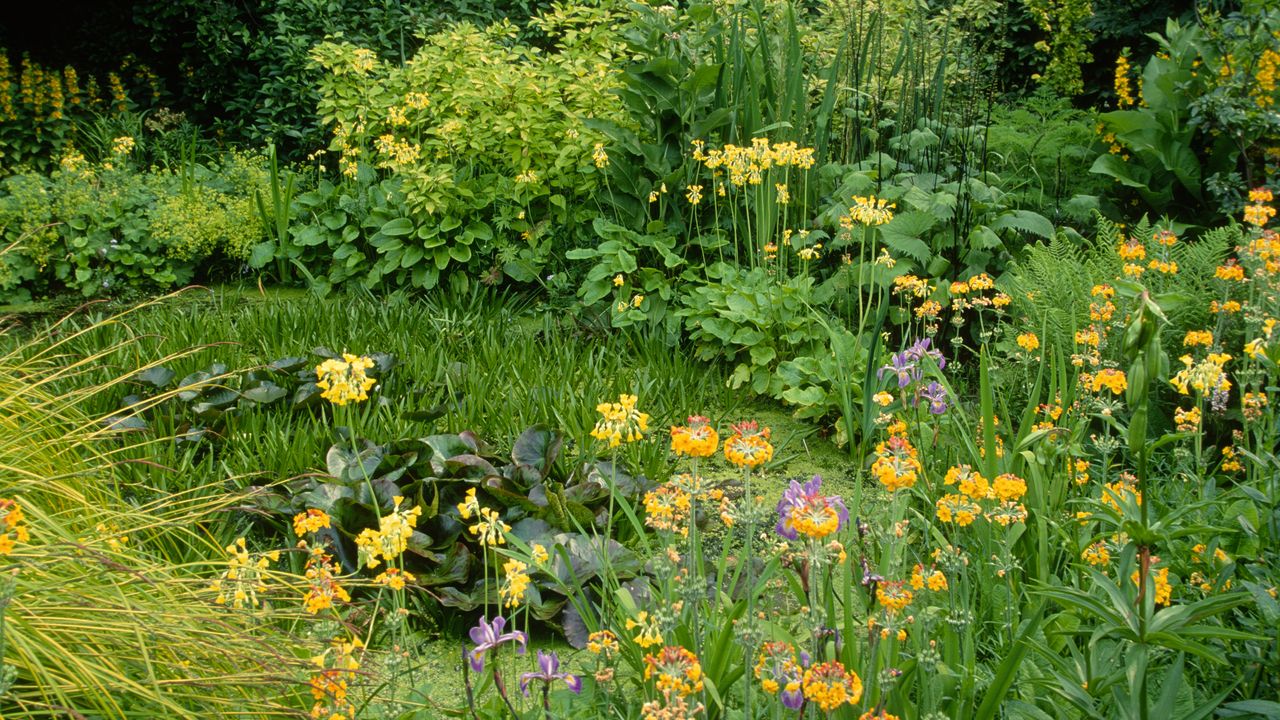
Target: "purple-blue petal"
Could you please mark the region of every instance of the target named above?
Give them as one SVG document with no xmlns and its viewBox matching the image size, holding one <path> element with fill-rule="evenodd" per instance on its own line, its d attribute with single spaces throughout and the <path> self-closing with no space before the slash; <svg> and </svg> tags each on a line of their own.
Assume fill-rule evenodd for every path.
<svg viewBox="0 0 1280 720">
<path fill-rule="evenodd" d="M 793 710 L 798 710 L 803 706 L 804 698 L 802 691 L 798 689 L 793 692 L 785 690 L 780 692 L 780 698 L 784 707 Z"/>
<path fill-rule="evenodd" d="M 576 694 L 580 694 L 582 687 L 582 681 L 578 676 L 571 674 L 567 674 L 563 678 L 568 687 Z"/>
</svg>

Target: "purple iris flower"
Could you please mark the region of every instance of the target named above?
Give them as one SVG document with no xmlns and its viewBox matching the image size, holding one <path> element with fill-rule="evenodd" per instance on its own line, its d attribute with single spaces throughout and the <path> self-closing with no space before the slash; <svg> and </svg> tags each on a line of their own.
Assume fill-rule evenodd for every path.
<svg viewBox="0 0 1280 720">
<path fill-rule="evenodd" d="M 945 369 L 946 361 L 940 350 L 930 349 L 931 343 L 931 338 L 924 338 L 915 342 L 902 353 L 909 361 L 917 363 L 921 361 L 926 357 L 932 358 L 937 364 L 939 369 Z"/>
<path fill-rule="evenodd" d="M 837 518 L 836 532 L 843 528 L 849 520 L 849 514 L 840 496 L 824 496 L 821 491 L 821 477 L 816 475 L 803 485 L 796 480 L 791 480 L 777 506 L 779 519 L 774 529 L 784 538 L 795 541 L 798 536 L 795 524 L 797 518 L 809 518 L 817 522 L 825 519 L 829 522 L 830 514 L 834 512 Z"/>
<path fill-rule="evenodd" d="M 803 675 L 803 670 L 809 667 L 811 663 L 811 657 L 807 652 L 801 651 L 798 658 L 799 666 L 792 666 L 788 668 L 788 675 L 779 679 L 779 684 L 782 688 L 779 693 L 779 697 L 784 707 L 793 710 L 799 710 L 804 704 L 805 699 L 800 685 Z M 793 692 L 785 689 L 795 681 L 796 688 Z"/>
<path fill-rule="evenodd" d="M 792 684 L 789 682 L 782 685 L 779 695 L 781 701 L 784 707 L 793 710 L 799 710 L 804 704 L 805 699 L 802 688 L 799 683 L 794 684 L 796 688 L 793 692 L 784 688 Z"/>
<path fill-rule="evenodd" d="M 548 685 L 556 680 L 563 680 L 574 693 L 580 693 L 582 688 L 581 679 L 574 674 L 559 672 L 560 662 L 556 652 L 548 653 L 538 649 L 537 656 L 539 671 L 521 674 L 520 686 L 523 693 L 528 696 L 528 686 L 531 680 L 540 680 Z"/>
<path fill-rule="evenodd" d="M 862 580 L 861 581 L 862 585 L 870 587 L 873 595 L 876 585 L 884 581 L 884 577 L 878 574 L 873 572 L 865 557 L 862 557 L 861 561 L 863 572 Z"/>
<path fill-rule="evenodd" d="M 938 383 L 935 381 L 919 391 L 919 398 L 926 400 L 929 404 L 929 412 L 934 415 L 940 415 L 946 412 L 948 408 L 946 390 Z"/>
<path fill-rule="evenodd" d="M 484 656 L 486 652 L 493 649 L 506 642 L 516 642 L 519 646 L 517 650 L 518 654 L 525 654 L 527 642 L 527 635 L 521 631 L 515 631 L 507 633 L 502 632 L 507 621 L 501 616 L 496 616 L 490 624 L 483 616 L 478 624 L 469 631 L 470 639 L 477 645 L 468 654 L 471 667 L 476 672 L 482 671 L 484 666 Z"/>
<path fill-rule="evenodd" d="M 880 368 L 877 374 L 877 379 L 882 379 L 887 373 L 896 376 L 898 388 L 904 388 L 921 377 L 921 372 L 914 361 L 910 359 L 905 351 L 891 355 L 890 363 Z"/>
</svg>

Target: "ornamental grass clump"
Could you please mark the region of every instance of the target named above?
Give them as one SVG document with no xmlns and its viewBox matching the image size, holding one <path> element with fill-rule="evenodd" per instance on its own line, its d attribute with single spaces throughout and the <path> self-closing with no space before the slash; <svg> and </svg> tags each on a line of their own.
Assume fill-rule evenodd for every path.
<svg viewBox="0 0 1280 720">
<path fill-rule="evenodd" d="M 68 351 L 74 342 L 111 324 L 127 322 L 127 316 L 114 316 L 76 329 L 66 320 L 0 351 L 0 531 L 11 545 L 0 563 L 8 587 L 3 612 L 3 661 L 13 678 L 4 697 L 6 717 L 50 717 L 71 709 L 83 715 L 107 718 L 233 715 L 252 705 L 263 715 L 285 715 L 306 704 L 307 642 L 283 629 L 304 616 L 283 603 L 263 611 L 264 585 L 273 599 L 299 592 L 271 558 L 238 541 L 231 542 L 231 568 L 221 538 L 235 538 L 230 512 L 245 500 L 241 494 L 199 485 L 177 494 L 125 498 L 112 458 L 122 448 L 150 442 L 120 433 L 118 421 L 84 411 L 88 398 L 118 390 L 135 370 L 109 380 L 77 382 L 97 373 L 107 358 L 138 353 L 140 337 L 127 338 L 86 356 Z M 223 591 L 211 590 L 209 577 L 225 571 Z M 220 591 L 229 605 L 240 602 L 241 612 L 215 603 Z"/>
</svg>

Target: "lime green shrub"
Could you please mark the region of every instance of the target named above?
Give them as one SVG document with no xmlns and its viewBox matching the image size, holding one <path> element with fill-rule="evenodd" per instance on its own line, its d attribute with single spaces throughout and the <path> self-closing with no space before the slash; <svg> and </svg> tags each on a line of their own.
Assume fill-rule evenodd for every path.
<svg viewBox="0 0 1280 720">
<path fill-rule="evenodd" d="M 611 64 L 616 54 L 612 25 L 619 17 L 607 10 L 577 8 L 559 10 L 532 20 L 555 44 L 550 52 L 512 42 L 517 30 L 507 22 L 482 29 L 461 23 L 429 37 L 416 56 L 399 66 L 379 61 L 372 51 L 343 43 L 325 42 L 314 49 L 313 58 L 328 72 L 321 84 L 320 113 L 333 130 L 332 154 L 343 179 L 340 187 L 323 186 L 316 193 L 298 198 L 305 216 L 296 231 L 294 244 L 314 251 L 277 247 L 274 252 L 302 261 L 322 284 L 336 284 L 355 278 L 368 287 L 384 284 L 430 288 L 451 268 L 490 266 L 489 280 L 534 281 L 559 247 L 592 217 L 598 176 L 592 172 L 592 149 L 604 137 L 590 129 L 592 120 L 621 118 Z"/>
<path fill-rule="evenodd" d="M 126 135 L 114 140 L 114 153 L 102 162 L 92 163 L 72 149 L 51 174 L 29 171 L 0 180 L 0 246 L 11 250 L 0 257 L 0 301 L 26 300 L 34 296 L 73 290 L 84 296 L 161 291 L 192 282 L 199 267 L 211 260 L 243 261 L 265 234 L 254 203 L 254 193 L 267 185 L 267 175 L 260 157 L 232 153 L 206 166 L 191 164 L 179 171 L 138 169 L 130 158 L 136 143 Z"/>
</svg>

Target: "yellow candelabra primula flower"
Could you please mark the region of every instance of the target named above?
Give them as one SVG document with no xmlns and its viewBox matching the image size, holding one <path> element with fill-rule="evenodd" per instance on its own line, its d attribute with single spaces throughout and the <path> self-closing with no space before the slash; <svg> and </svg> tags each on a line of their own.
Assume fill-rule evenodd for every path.
<svg viewBox="0 0 1280 720">
<path fill-rule="evenodd" d="M 505 544 L 505 534 L 511 530 L 511 526 L 502 521 L 498 512 L 489 508 L 482 508 L 478 510 L 479 521 L 468 528 L 469 532 L 476 537 L 481 546 L 488 547 Z"/>
<path fill-rule="evenodd" d="M 254 555 L 247 550 L 245 538 L 241 537 L 225 548 L 228 558 L 226 562 L 228 568 L 211 585 L 211 589 L 219 592 L 214 603 L 227 604 L 229 592 L 233 608 L 239 609 L 258 605 L 258 594 L 266 591 L 266 574 L 271 562 L 279 561 L 280 551 L 271 551 Z"/>
<path fill-rule="evenodd" d="M 617 403 L 600 403 L 596 409 L 602 415 L 589 435 L 594 438 L 607 443 L 609 447 L 617 447 L 624 442 L 629 443 L 639 441 L 648 430 L 649 414 L 636 410 L 637 396 L 621 394 Z"/>
<path fill-rule="evenodd" d="M 370 568 L 376 568 L 382 560 L 390 562 L 404 552 L 422 509 L 418 505 L 408 510 L 400 509 L 404 498 L 400 496 L 395 496 L 393 512 L 380 518 L 378 531 L 367 527 L 356 538 L 361 563 Z"/>
<path fill-rule="evenodd" d="M 368 392 L 377 382 L 376 378 L 369 377 L 366 371 L 374 367 L 374 362 L 371 358 L 344 353 L 342 360 L 332 358 L 325 361 L 316 367 L 317 381 L 316 385 L 322 391 L 321 396 L 335 405 L 342 406 L 352 402 L 362 402 L 368 399 Z"/>
<path fill-rule="evenodd" d="M 1220 353 L 1210 353 L 1204 361 L 1196 363 L 1190 355 L 1185 355 L 1180 358 L 1185 367 L 1169 381 L 1182 395 L 1190 395 L 1192 390 L 1203 396 L 1226 393 L 1231 389 L 1231 384 L 1224 370 L 1224 364 L 1231 359 L 1229 355 Z"/>
<path fill-rule="evenodd" d="M 529 567 L 524 563 L 515 559 L 509 559 L 503 566 L 505 577 L 502 585 L 499 590 L 500 595 L 504 602 L 504 606 L 508 608 L 517 608 L 524 600 L 530 584 L 530 577 L 526 571 Z"/>
<path fill-rule="evenodd" d="M 851 230 L 857 225 L 869 227 L 886 224 L 892 220 L 894 216 L 893 211 L 896 207 L 896 203 L 890 203 L 884 198 L 853 196 L 854 205 L 849 207 L 846 214 L 839 218 L 839 223 L 844 230 Z M 882 249 L 882 257 L 887 255 Z"/>
</svg>

